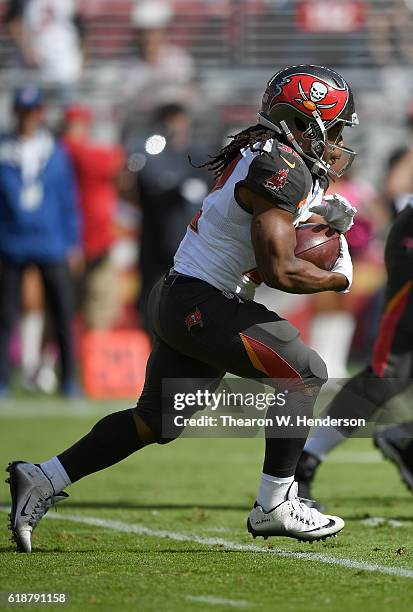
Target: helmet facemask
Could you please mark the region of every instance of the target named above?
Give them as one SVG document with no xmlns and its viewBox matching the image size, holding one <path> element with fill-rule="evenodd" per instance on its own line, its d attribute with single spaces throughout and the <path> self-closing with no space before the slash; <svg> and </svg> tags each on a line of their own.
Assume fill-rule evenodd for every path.
<svg viewBox="0 0 413 612">
<path fill-rule="evenodd" d="M 319 177 L 328 175 L 332 178 L 340 178 L 351 166 L 357 154 L 354 150 L 342 145 L 342 134 L 344 127 L 353 127 L 359 125 L 357 114 L 353 113 L 350 121 L 338 118 L 326 124 L 322 121 L 318 111 L 313 111 L 314 121 L 306 122 L 297 116 L 291 129 L 284 120 L 279 121 L 279 126 L 261 112 L 257 114 L 259 123 L 274 130 L 278 134 L 284 136 L 290 145 L 304 158 L 313 164 L 310 168 L 311 172 Z"/>
<path fill-rule="evenodd" d="M 343 131 L 345 126 L 352 127 L 358 125 L 358 119 L 356 113 L 353 113 L 350 121 L 338 118 L 326 124 L 320 118 L 315 116 L 316 124 L 311 124 L 309 128 L 302 134 L 303 139 L 308 139 L 310 142 L 310 159 L 315 159 L 314 172 L 319 175 L 327 174 L 332 178 L 340 178 L 351 167 L 356 155 L 355 151 L 347 147 L 343 146 Z M 316 115 L 317 111 L 313 113 Z"/>
<path fill-rule="evenodd" d="M 273 130 L 305 160 L 311 172 L 318 176 L 341 177 L 350 167 L 355 157 L 356 152 L 342 145 L 342 132 L 345 127 L 358 125 L 358 119 L 354 109 L 353 97 L 349 86 L 339 74 L 330 69 L 323 67 L 306 65 L 289 67 L 279 72 L 269 81 L 263 97 L 262 108 L 258 115 L 259 123 Z"/>
</svg>

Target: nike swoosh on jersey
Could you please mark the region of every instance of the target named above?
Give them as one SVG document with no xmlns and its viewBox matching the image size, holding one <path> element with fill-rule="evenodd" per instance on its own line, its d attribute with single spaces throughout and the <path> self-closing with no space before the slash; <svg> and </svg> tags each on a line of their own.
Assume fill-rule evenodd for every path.
<svg viewBox="0 0 413 612">
<path fill-rule="evenodd" d="M 296 165 L 296 164 L 294 161 L 293 163 L 284 158 L 281 154 L 280 157 L 290 168 L 294 169 Z"/>
</svg>

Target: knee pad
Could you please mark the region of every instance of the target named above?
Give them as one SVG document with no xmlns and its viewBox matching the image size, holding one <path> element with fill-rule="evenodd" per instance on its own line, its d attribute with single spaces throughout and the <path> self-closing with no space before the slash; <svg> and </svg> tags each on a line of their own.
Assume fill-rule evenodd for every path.
<svg viewBox="0 0 413 612">
<path fill-rule="evenodd" d="M 393 397 L 404 390 L 410 383 L 409 378 L 396 378 L 378 377 L 374 372 L 371 367 L 367 367 L 348 381 L 334 398 L 328 409 L 328 414 L 335 418 L 363 418 L 370 421 L 380 407 Z"/>
<path fill-rule="evenodd" d="M 271 348 L 276 352 L 296 370 L 304 381 L 306 385 L 315 385 L 320 386 L 326 382 L 328 378 L 327 368 L 325 363 L 318 353 L 310 348 L 301 340 L 299 330 L 286 320 L 259 324 L 254 326 L 254 336 Z"/>
<path fill-rule="evenodd" d="M 411 356 L 410 354 L 398 356 L 394 355 L 390 356 L 387 369 L 384 376 L 378 376 L 371 367 L 367 367 L 364 371 L 357 375 L 355 384 L 362 394 L 373 402 L 378 406 L 380 406 L 409 387 L 411 383 L 410 373 L 411 369 Z"/>
<path fill-rule="evenodd" d="M 399 379 L 401 384 L 403 380 L 408 384 L 413 368 L 413 355 L 411 351 L 398 354 L 394 353 L 390 353 L 387 358 L 386 368 L 383 375 L 378 374 L 375 372 L 378 377 L 382 379 Z"/>
<path fill-rule="evenodd" d="M 138 403 L 137 406 L 133 409 L 133 413 L 143 422 L 143 426 L 149 429 L 153 437 L 153 441 L 157 443 L 161 437 L 162 424 L 161 419 L 161 412 L 157 410 L 152 410 L 146 409 L 145 405 Z"/>
<path fill-rule="evenodd" d="M 314 350 L 307 347 L 308 353 L 308 367 L 311 374 L 323 384 L 328 380 L 328 374 L 327 367 L 324 361 L 318 353 Z"/>
<path fill-rule="evenodd" d="M 178 432 L 176 436 L 172 437 L 164 437 L 162 434 L 162 411 L 145 409 L 145 407 L 138 404 L 133 410 L 133 411 L 143 422 L 153 435 L 153 443 L 155 443 L 163 445 L 173 441 L 181 434 L 183 430 Z"/>
</svg>

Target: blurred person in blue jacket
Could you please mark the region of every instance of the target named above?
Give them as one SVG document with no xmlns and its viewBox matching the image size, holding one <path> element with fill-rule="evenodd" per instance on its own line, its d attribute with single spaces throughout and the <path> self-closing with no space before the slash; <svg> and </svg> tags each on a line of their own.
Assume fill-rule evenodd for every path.
<svg viewBox="0 0 413 612">
<path fill-rule="evenodd" d="M 20 300 L 22 276 L 29 264 L 35 264 L 40 270 L 60 352 L 60 389 L 63 396 L 76 394 L 74 346 L 72 328 L 73 305 L 72 286 L 69 264 L 73 265 L 80 257 L 78 249 L 80 222 L 77 206 L 76 187 L 71 165 L 66 153 L 43 124 L 42 93 L 36 86 L 26 86 L 15 91 L 14 102 L 15 130 L 0 136 L 0 367 L 0 396 L 7 395 L 9 388 L 9 368 L 8 349 L 11 332 L 20 312 Z"/>
</svg>

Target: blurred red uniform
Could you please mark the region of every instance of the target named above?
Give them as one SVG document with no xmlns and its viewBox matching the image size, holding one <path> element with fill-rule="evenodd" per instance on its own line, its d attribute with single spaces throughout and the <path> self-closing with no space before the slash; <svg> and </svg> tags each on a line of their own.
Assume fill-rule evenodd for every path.
<svg viewBox="0 0 413 612">
<path fill-rule="evenodd" d="M 124 160 L 122 147 L 98 144 L 92 141 L 89 135 L 92 116 L 90 109 L 83 106 L 70 106 L 65 113 L 65 126 L 63 142 L 73 162 L 79 190 L 79 199 L 83 220 L 83 248 L 86 261 L 86 267 L 81 289 L 82 297 L 82 308 L 87 326 L 93 328 L 104 328 L 111 327 L 115 321 L 118 311 L 114 299 L 115 292 L 111 283 L 114 276 L 109 257 L 109 251 L 114 239 L 113 224 L 117 202 L 117 190 L 115 179 L 122 167 Z M 108 291 L 108 287 L 112 287 L 112 291 Z"/>
<path fill-rule="evenodd" d="M 124 161 L 124 155 L 121 147 L 96 144 L 86 137 L 81 139 L 74 136 L 69 131 L 65 134 L 63 141 L 71 157 L 75 170 L 80 196 L 80 202 L 83 219 L 83 242 L 85 255 L 88 260 L 94 259 L 107 252 L 113 241 L 113 219 L 116 208 L 117 196 L 117 191 L 114 179 L 121 169 Z M 68 108 L 65 114 L 65 123 L 82 120 L 90 122 L 91 118 L 90 111 L 83 107 L 75 106 Z"/>
</svg>

